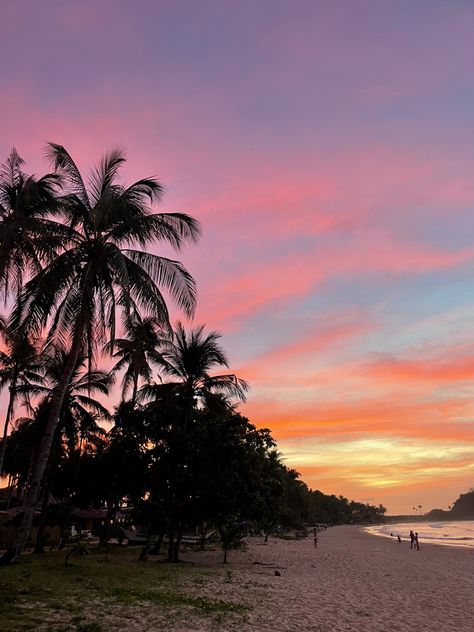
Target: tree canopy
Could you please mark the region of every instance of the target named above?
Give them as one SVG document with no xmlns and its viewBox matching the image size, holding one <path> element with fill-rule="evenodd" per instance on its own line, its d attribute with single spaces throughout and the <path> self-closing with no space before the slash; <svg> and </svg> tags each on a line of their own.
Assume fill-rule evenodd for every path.
<svg viewBox="0 0 474 632">
<path fill-rule="evenodd" d="M 23 518 L 17 534 L 18 550 L 27 543 L 36 512 L 40 514 L 37 549 L 42 550 L 42 531 L 48 521 L 66 527 L 75 510 L 105 512 L 100 538 L 105 542 L 113 534 L 116 515 L 126 510 L 127 520 L 147 532 L 148 546 L 159 547 L 166 536 L 169 561 L 177 562 L 184 533 L 198 533 L 203 545 L 210 530 L 219 534 L 226 562 L 228 551 L 239 546 L 245 533 L 278 533 L 316 523 L 370 522 L 382 519 L 385 509 L 310 490 L 297 472 L 286 465 L 268 428 L 258 428 L 238 410 L 238 405 L 246 400 L 249 384 L 232 371 L 220 334 L 201 325 L 187 326 L 180 321 L 170 322 L 168 300 L 188 319 L 195 314 L 196 290 L 194 279 L 181 262 L 156 253 L 161 243 L 178 250 L 199 238 L 199 222 L 184 213 L 156 213 L 153 208 L 163 195 L 162 183 L 148 176 L 126 186 L 118 178 L 126 156 L 119 148 L 106 154 L 86 179 L 65 147 L 49 142 L 47 149 L 53 172 L 39 178 L 26 175 L 23 161 L 14 149 L 0 169 L 0 292 L 14 302 L 11 314 L 0 321 L 5 346 L 0 355 L 0 387 L 8 387 L 10 395 L 0 456 L 13 493 L 6 504 L 16 504 Z M 112 412 L 108 397 L 117 376 L 121 379 L 121 400 Z M 109 370 L 100 369 L 101 361 L 108 362 Z M 16 406 L 27 413 L 15 417 Z"/>
</svg>

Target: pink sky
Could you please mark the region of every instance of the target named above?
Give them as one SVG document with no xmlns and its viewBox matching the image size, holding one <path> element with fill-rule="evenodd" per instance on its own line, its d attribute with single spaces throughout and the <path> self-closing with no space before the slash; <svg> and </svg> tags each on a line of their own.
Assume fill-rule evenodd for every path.
<svg viewBox="0 0 474 632">
<path fill-rule="evenodd" d="M 15 144 L 32 171 L 44 171 L 43 148 L 48 139 L 65 145 L 85 170 L 104 150 L 118 145 L 128 148 L 127 179 L 157 174 L 168 190 L 161 210 L 187 211 L 202 220 L 204 236 L 181 256 L 199 283 L 197 322 L 222 332 L 234 369 L 251 382 L 252 390 L 243 410 L 255 423 L 270 427 L 286 460 L 314 488 L 386 505 L 391 513 L 408 513 L 414 505 L 446 507 L 474 483 L 474 348 L 473 325 L 474 87 L 472 81 L 474 9 L 469 3 L 429 0 L 340 2 L 260 0 L 256 2 L 111 0 L 73 2 L 49 1 L 5 4 L 0 25 L 2 71 L 0 151 L 3 157 Z"/>
</svg>

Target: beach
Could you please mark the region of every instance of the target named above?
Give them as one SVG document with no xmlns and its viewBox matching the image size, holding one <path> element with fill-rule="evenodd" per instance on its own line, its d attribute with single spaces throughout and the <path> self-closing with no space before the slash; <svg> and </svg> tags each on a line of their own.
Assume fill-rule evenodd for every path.
<svg viewBox="0 0 474 632">
<path fill-rule="evenodd" d="M 472 632 L 474 609 L 474 551 L 420 543 L 421 551 L 411 551 L 407 542 L 402 543 L 366 534 L 359 526 L 332 527 L 320 534 L 318 548 L 314 549 L 312 539 L 288 541 L 271 538 L 267 544 L 252 538 L 246 550 L 232 552 L 226 569 L 217 565 L 221 552 L 194 553 L 183 558 L 218 570 L 196 593 L 245 604 L 251 607 L 244 620 L 217 624 L 194 621 L 177 624 L 176 630 L 240 630 L 340 632 L 350 630 L 357 632 L 427 632 L 435 629 L 444 632 Z M 281 573 L 275 577 L 275 570 Z"/>
<path fill-rule="evenodd" d="M 43 557 L 26 555 L 19 566 L 4 567 L 0 576 L 0 630 L 7 632 L 34 630 L 38 632 L 106 632 L 120 630 L 131 632 L 413 632 L 472 632 L 474 608 L 474 550 L 420 543 L 421 551 L 410 550 L 409 543 L 374 536 L 355 526 L 339 526 L 320 532 L 317 550 L 311 537 L 301 540 L 250 538 L 245 550 L 231 551 L 228 564 L 222 565 L 222 552 L 216 544 L 203 552 L 189 549 L 182 552 L 180 565 L 165 563 L 165 552 L 144 562 L 137 562 L 140 547 L 112 547 L 109 553 L 92 550 L 90 556 L 71 559 L 70 566 L 64 566 L 64 552 L 52 552 Z"/>
</svg>

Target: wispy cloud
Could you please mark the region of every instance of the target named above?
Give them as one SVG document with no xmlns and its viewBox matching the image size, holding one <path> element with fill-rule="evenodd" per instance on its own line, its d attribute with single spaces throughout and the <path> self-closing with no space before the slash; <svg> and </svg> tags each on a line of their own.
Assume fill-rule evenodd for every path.
<svg viewBox="0 0 474 632">
<path fill-rule="evenodd" d="M 474 214 L 474 151 L 470 136 L 473 123 L 471 67 L 474 9 L 468 4 L 433 1 L 429 8 L 403 0 L 394 6 L 370 0 L 357 7 L 315 2 L 283 3 L 266 0 L 256 3 L 142 3 L 140 12 L 125 1 L 67 3 L 51 0 L 46 11 L 40 3 L 27 2 L 5 5 L 0 26 L 3 65 L 0 108 L 2 156 L 15 144 L 36 174 L 46 168 L 41 154 L 47 139 L 65 144 L 84 170 L 106 149 L 120 144 L 128 149 L 129 162 L 123 174 L 125 180 L 151 175 L 161 177 L 168 191 L 161 209 L 190 212 L 204 222 L 202 243 L 177 255 L 197 277 L 199 289 L 198 321 L 224 333 L 234 369 L 252 381 L 252 393 L 244 410 L 257 423 L 271 426 L 291 464 L 300 465 L 315 487 L 387 501 L 391 509 L 406 505 L 416 490 L 433 504 L 440 489 L 445 500 L 473 484 L 468 454 L 456 449 L 473 438 L 471 334 Z M 402 455 L 392 475 L 382 470 L 390 453 Z M 365 464 L 358 461 L 357 449 L 367 456 Z M 443 458 L 445 446 L 453 446 L 449 458 Z"/>
</svg>

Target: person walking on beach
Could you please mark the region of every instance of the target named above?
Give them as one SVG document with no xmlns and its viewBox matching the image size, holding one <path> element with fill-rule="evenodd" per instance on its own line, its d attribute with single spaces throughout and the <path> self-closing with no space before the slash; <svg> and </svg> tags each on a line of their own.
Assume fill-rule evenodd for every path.
<svg viewBox="0 0 474 632">
<path fill-rule="evenodd" d="M 318 544 L 318 531 L 316 527 L 314 527 L 313 530 L 313 534 L 314 548 L 317 548 Z"/>
<path fill-rule="evenodd" d="M 418 536 L 418 532 L 415 532 L 414 537 L 414 548 L 419 551 L 420 550 Z"/>
<path fill-rule="evenodd" d="M 402 542 L 401 537 L 399 534 L 397 537 L 398 538 L 398 542 L 401 543 Z"/>
<path fill-rule="evenodd" d="M 414 546 L 415 536 L 414 532 L 411 529 L 410 532 L 410 549 L 413 549 Z"/>
</svg>

